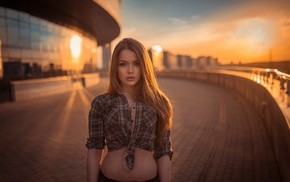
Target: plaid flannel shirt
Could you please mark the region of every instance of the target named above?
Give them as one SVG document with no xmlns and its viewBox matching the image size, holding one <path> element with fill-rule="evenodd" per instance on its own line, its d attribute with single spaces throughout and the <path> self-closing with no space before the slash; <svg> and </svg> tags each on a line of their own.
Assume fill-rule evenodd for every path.
<svg viewBox="0 0 290 182">
<path fill-rule="evenodd" d="M 157 159 L 164 155 L 169 155 L 171 160 L 173 154 L 171 145 L 170 130 L 166 131 L 162 139 L 162 146 L 157 145 L 155 140 L 156 136 L 156 132 L 157 114 L 155 110 L 144 103 L 144 102 L 136 100 L 135 103 L 136 110 L 135 121 L 131 123 L 131 117 L 128 103 L 124 95 L 119 93 L 111 94 L 106 93 L 98 96 L 92 101 L 91 108 L 89 112 L 89 137 L 85 146 L 89 149 L 94 148 L 103 150 L 106 144 L 109 152 L 125 147 L 132 149 L 135 147 L 141 148 L 148 151 L 154 151 L 154 157 Z M 134 123 L 134 129 L 131 133 L 132 125 Z M 130 156 L 134 158 L 134 153 Z"/>
</svg>

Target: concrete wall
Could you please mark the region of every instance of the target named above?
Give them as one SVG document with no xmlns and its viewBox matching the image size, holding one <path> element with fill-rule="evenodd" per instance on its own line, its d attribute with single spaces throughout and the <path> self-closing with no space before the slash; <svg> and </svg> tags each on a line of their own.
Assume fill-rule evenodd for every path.
<svg viewBox="0 0 290 182">
<path fill-rule="evenodd" d="M 252 104 L 260 115 L 264 122 L 266 128 L 271 140 L 278 163 L 283 181 L 290 181 L 290 135 L 289 128 L 287 123 L 287 119 L 283 113 L 281 109 L 273 97 L 265 87 L 249 79 L 235 75 L 214 72 L 210 72 L 202 71 L 204 72 L 182 71 L 168 71 L 158 73 L 158 76 L 163 77 L 167 77 L 182 78 L 187 79 L 207 82 L 215 84 L 231 90 L 239 94 Z"/>
<path fill-rule="evenodd" d="M 75 90 L 76 89 L 81 89 L 84 87 L 90 87 L 99 83 L 100 79 L 99 73 L 95 73 L 91 74 L 85 74 L 78 78 L 74 78 L 74 79 L 68 76 L 57 77 L 31 80 L 15 81 L 11 82 L 11 89 L 10 93 L 12 102 L 13 101 L 23 101 L 52 95 L 59 94 Z"/>
</svg>

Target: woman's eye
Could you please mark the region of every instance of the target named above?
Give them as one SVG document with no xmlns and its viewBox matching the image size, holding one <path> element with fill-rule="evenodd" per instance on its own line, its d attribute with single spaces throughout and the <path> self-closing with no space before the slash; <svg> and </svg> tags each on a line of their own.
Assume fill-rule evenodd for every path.
<svg viewBox="0 0 290 182">
<path fill-rule="evenodd" d="M 134 66 L 135 65 L 139 66 L 141 64 L 138 62 L 134 62 Z"/>
<path fill-rule="evenodd" d="M 126 63 L 119 63 L 119 66 L 124 67 L 122 66 L 126 66 Z"/>
</svg>

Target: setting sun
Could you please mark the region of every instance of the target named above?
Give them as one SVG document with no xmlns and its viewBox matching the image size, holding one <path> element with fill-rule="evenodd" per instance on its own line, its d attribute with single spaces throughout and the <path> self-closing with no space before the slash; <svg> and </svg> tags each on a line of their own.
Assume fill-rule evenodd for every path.
<svg viewBox="0 0 290 182">
<path fill-rule="evenodd" d="M 158 52 L 161 52 L 162 51 L 162 47 L 158 45 L 154 45 L 153 47 L 152 45 L 152 49 Z"/>
<path fill-rule="evenodd" d="M 158 70 L 160 70 L 164 69 L 162 62 L 163 58 L 163 51 L 162 47 L 158 45 L 154 45 L 153 47 L 152 45 L 152 59 L 154 67 Z"/>
</svg>

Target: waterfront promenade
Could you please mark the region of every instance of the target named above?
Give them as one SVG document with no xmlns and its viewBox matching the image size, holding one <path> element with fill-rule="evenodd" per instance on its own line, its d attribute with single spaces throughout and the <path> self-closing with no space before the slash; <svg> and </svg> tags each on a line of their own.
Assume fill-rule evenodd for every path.
<svg viewBox="0 0 290 182">
<path fill-rule="evenodd" d="M 172 136 L 174 155 L 172 162 L 172 182 L 202 181 L 227 182 L 238 182 L 243 181 L 250 182 L 261 181 L 266 182 L 281 181 L 272 146 L 262 121 L 251 106 L 237 95 L 212 84 L 175 79 L 162 79 L 158 80 L 162 89 L 172 101 L 174 108 L 173 127 Z M 0 181 L 6 182 L 10 181 L 75 182 L 86 182 L 86 151 L 85 144 L 87 136 L 87 117 L 91 100 L 97 95 L 106 90 L 107 80 L 103 78 L 99 85 L 63 94 L 23 102 L 5 103 L 0 104 Z"/>
</svg>

